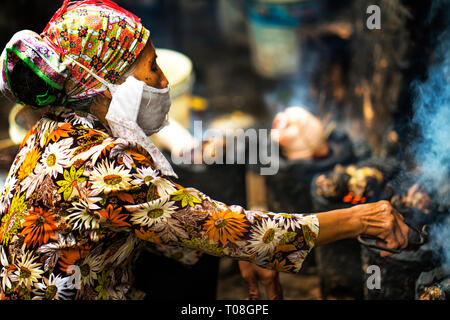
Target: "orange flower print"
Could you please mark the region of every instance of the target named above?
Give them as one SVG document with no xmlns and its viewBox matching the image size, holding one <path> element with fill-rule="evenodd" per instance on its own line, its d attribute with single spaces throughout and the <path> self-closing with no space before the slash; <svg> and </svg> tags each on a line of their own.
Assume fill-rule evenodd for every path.
<svg viewBox="0 0 450 320">
<path fill-rule="evenodd" d="M 229 209 L 222 211 L 214 212 L 210 218 L 206 222 L 203 227 L 206 232 L 207 237 L 212 240 L 216 243 L 220 241 L 225 246 L 228 242 L 234 242 L 244 235 L 247 230 L 247 226 L 245 223 L 245 215 L 234 212 Z"/>
<path fill-rule="evenodd" d="M 73 248 L 61 250 L 60 255 L 59 264 L 62 271 L 67 273 L 68 272 L 67 268 L 72 265 L 80 265 L 83 259 L 88 255 L 90 251 L 90 247 L 88 246 L 81 246 L 83 247 Z"/>
<path fill-rule="evenodd" d="M 30 211 L 29 215 L 25 217 L 22 225 L 23 229 L 20 235 L 25 236 L 25 240 L 24 240 L 28 248 L 30 245 L 34 246 L 38 244 L 47 243 L 49 239 L 54 233 L 57 228 L 54 215 L 50 212 L 38 207 Z"/>
<path fill-rule="evenodd" d="M 279 272 L 288 272 L 295 266 L 287 264 L 286 263 L 286 259 L 284 259 L 280 262 L 279 260 L 275 259 L 272 263 L 268 264 L 268 267 L 275 270 Z"/>
<path fill-rule="evenodd" d="M 140 230 L 135 229 L 135 233 L 137 237 L 145 241 L 148 241 L 152 243 L 159 244 L 161 243 L 161 239 L 159 235 L 152 231 L 148 230 L 144 230 L 144 228 L 140 228 Z"/>
<path fill-rule="evenodd" d="M 125 221 L 124 221 L 128 216 L 128 214 L 121 214 L 122 208 L 120 207 L 116 209 L 115 210 L 111 204 L 109 204 L 106 209 L 102 209 L 98 211 L 98 214 L 105 219 L 112 225 L 118 227 L 126 227 L 131 225 Z"/>
<path fill-rule="evenodd" d="M 34 127 L 28 131 L 21 144 L 19 148 L 19 150 L 23 148 L 28 141 L 28 140 L 31 136 L 36 134 L 37 130 L 36 131 L 36 127 Z"/>
<path fill-rule="evenodd" d="M 56 129 L 51 132 L 48 137 L 48 140 L 46 141 L 50 141 L 50 140 L 54 142 L 58 141 L 60 138 L 65 137 L 69 137 L 69 133 L 74 132 L 74 129 L 72 129 L 72 124 L 70 123 L 64 123 Z"/>
<path fill-rule="evenodd" d="M 19 181 L 21 181 L 26 178 L 29 174 L 31 174 L 34 169 L 36 166 L 39 159 L 41 155 L 41 153 L 36 147 L 27 153 L 20 168 L 18 173 L 18 177 Z"/>
<path fill-rule="evenodd" d="M 0 300 L 10 300 L 10 298 L 6 296 L 4 292 L 2 292 L 4 291 L 0 289 Z"/>
</svg>

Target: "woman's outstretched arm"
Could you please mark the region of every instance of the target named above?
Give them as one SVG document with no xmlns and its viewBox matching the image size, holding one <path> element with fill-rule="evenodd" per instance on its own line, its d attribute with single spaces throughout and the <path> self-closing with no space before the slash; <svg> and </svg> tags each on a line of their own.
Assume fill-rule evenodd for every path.
<svg viewBox="0 0 450 320">
<path fill-rule="evenodd" d="M 392 206 L 388 201 L 379 201 L 379 202 L 360 205 L 349 208 L 336 210 L 316 214 L 321 227 L 316 244 L 318 246 L 330 243 L 339 240 L 349 238 L 353 238 L 363 234 L 377 237 L 388 248 L 392 249 L 401 248 L 405 248 L 408 244 L 408 228 L 404 222 L 402 217 Z M 386 256 L 393 255 L 387 252 L 382 252 L 381 255 Z"/>
</svg>

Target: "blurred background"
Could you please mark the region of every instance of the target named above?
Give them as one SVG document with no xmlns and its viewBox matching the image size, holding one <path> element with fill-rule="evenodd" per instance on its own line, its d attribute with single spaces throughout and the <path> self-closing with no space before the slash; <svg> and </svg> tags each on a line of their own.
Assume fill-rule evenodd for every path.
<svg viewBox="0 0 450 320">
<path fill-rule="evenodd" d="M 448 298 L 448 272 L 440 272 L 447 264 L 448 248 L 439 241 L 448 233 L 448 225 L 440 218 L 448 216 L 449 195 L 448 156 L 448 126 L 433 121 L 448 117 L 449 96 L 448 73 L 440 74 L 429 84 L 431 66 L 438 64 L 448 72 L 449 60 L 436 54 L 448 37 L 448 1 L 362 0 L 116 0 L 118 4 L 139 16 L 150 31 L 153 44 L 159 51 L 159 64 L 168 77 L 174 92 L 171 116 L 191 132 L 194 120 L 202 120 L 204 128 L 273 128 L 275 117 L 289 107 L 300 106 L 320 121 L 328 152 L 319 157 L 297 158 L 282 153 L 278 175 L 259 177 L 258 165 L 173 165 L 182 185 L 197 187 L 213 198 L 229 204 L 238 204 L 248 208 L 263 208 L 278 212 L 317 212 L 387 198 L 418 224 L 436 224 L 429 248 L 401 254 L 379 262 L 377 252 L 360 245 L 356 240 L 348 240 L 313 250 L 298 275 L 280 273 L 285 299 L 381 299 Z M 247 299 L 247 292 L 235 261 L 225 258 L 205 258 L 196 270 L 190 270 L 192 278 L 186 287 L 201 286 L 211 299 Z M 14 0 L 3 3 L 0 15 L 0 43 L 2 48 L 15 32 L 24 29 L 40 32 L 63 1 Z M 33 121 L 12 111 L 13 104 L 1 97 L 0 122 L 0 170 L 6 175 L 17 151 L 11 136 L 30 127 Z M 384 265 L 382 290 L 367 290 L 365 269 L 371 264 Z M 381 10 L 381 29 L 369 30 L 366 25 L 368 5 L 378 5 Z M 440 128 L 439 133 L 429 132 L 429 122 Z M 432 154 L 435 161 L 417 155 Z M 143 291 L 151 284 L 141 280 Z M 418 113 L 436 118 L 417 118 Z M 161 294 L 173 295 L 173 289 Z M 437 166 L 441 168 L 439 174 L 433 169 Z M 215 187 L 210 181 L 220 181 Z"/>
</svg>

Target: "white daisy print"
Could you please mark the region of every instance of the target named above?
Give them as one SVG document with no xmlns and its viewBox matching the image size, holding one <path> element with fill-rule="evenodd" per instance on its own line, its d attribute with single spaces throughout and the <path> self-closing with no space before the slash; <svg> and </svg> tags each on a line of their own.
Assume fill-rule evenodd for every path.
<svg viewBox="0 0 450 320">
<path fill-rule="evenodd" d="M 39 247 L 36 251 L 38 254 L 42 254 L 45 259 L 44 266 L 44 271 L 47 271 L 55 266 L 59 258 L 61 250 L 68 248 L 74 247 L 76 245 L 76 241 L 71 232 L 66 237 L 59 233 L 57 242 L 51 242 L 43 245 Z"/>
<path fill-rule="evenodd" d="M 132 148 L 135 144 L 132 143 L 126 140 L 121 138 L 117 138 L 114 143 L 115 144 L 114 148 L 111 149 L 110 154 L 110 158 L 114 158 L 121 157 L 124 164 L 127 168 L 131 169 L 134 163 L 134 161 L 131 155 L 126 151 L 128 148 Z"/>
<path fill-rule="evenodd" d="M 22 256 L 21 259 L 16 265 L 17 269 L 16 268 L 15 275 L 18 282 L 18 286 L 24 285 L 30 291 L 34 283 L 38 282 L 38 280 L 42 278 L 41 274 L 45 271 L 41 270 L 41 263 L 36 263 L 35 260 L 39 257 L 37 256 L 32 257 L 34 252 L 30 251 Z"/>
<path fill-rule="evenodd" d="M 92 286 L 97 278 L 97 273 L 101 272 L 104 259 L 103 255 L 91 253 L 84 259 L 80 266 L 81 279 L 82 285 L 88 285 Z"/>
<path fill-rule="evenodd" d="M 81 188 L 80 197 L 88 208 L 92 210 L 96 210 L 101 209 L 101 207 L 95 204 L 98 202 L 102 200 L 102 198 L 97 196 L 96 195 L 92 190 L 88 190 L 87 188 Z"/>
<path fill-rule="evenodd" d="M 105 158 L 102 163 L 95 167 L 93 169 L 90 176 L 91 187 L 94 195 L 97 195 L 103 192 L 107 194 L 113 191 L 117 191 L 127 189 L 131 187 L 130 181 L 131 177 L 130 170 L 125 169 L 123 165 L 115 166 L 114 160 L 111 164 Z"/>
<path fill-rule="evenodd" d="M 286 229 L 290 229 L 294 231 L 300 228 L 301 229 L 302 222 L 301 217 L 301 215 L 289 214 L 283 213 L 279 213 L 277 214 L 272 214 L 271 216 L 278 224 L 281 228 Z"/>
<path fill-rule="evenodd" d="M 15 186 L 18 180 L 17 179 L 14 175 L 10 175 L 5 182 L 1 196 L 0 205 L 0 213 L 3 213 L 4 209 L 9 206 L 14 193 L 12 192 L 15 188 Z"/>
<path fill-rule="evenodd" d="M 121 264 L 130 256 L 132 252 L 135 248 L 137 243 L 140 241 L 137 237 L 132 234 L 130 234 L 124 243 L 118 248 L 116 252 L 109 257 L 105 263 L 111 262 L 114 266 L 117 266 Z"/>
<path fill-rule="evenodd" d="M 94 128 L 94 123 L 96 118 L 91 114 L 87 112 L 80 111 L 76 111 L 74 112 L 70 112 L 67 117 L 66 117 L 68 121 L 73 123 L 73 125 L 79 125 L 90 128 Z"/>
<path fill-rule="evenodd" d="M 137 168 L 137 174 L 132 175 L 136 178 L 132 181 L 132 184 L 137 185 L 141 185 L 143 184 L 150 185 L 151 181 L 157 177 L 158 173 L 150 167 L 145 167 L 143 168 Z"/>
<path fill-rule="evenodd" d="M 14 271 L 18 269 L 14 266 L 15 265 L 9 263 L 4 249 L 3 246 L 0 246 L 0 260 L 2 267 L 2 268 L 0 272 L 0 276 L 2 279 L 2 286 L 3 292 L 5 292 L 7 288 L 11 288 L 12 284 L 13 281 L 14 283 L 17 279 L 16 274 L 15 276 Z"/>
<path fill-rule="evenodd" d="M 169 180 L 162 177 L 156 177 L 150 182 L 157 187 L 158 194 L 160 197 L 164 197 L 169 195 L 178 190 L 175 187 Z"/>
<path fill-rule="evenodd" d="M 43 148 L 48 141 L 47 140 L 48 137 L 53 130 L 57 128 L 58 123 L 55 121 L 44 118 L 41 122 L 41 126 L 39 130 L 38 131 L 38 135 L 40 136 L 39 141 L 40 147 Z"/>
<path fill-rule="evenodd" d="M 282 238 L 282 230 L 280 230 L 278 224 L 274 221 L 270 219 L 263 219 L 261 223 L 253 228 L 249 242 L 248 248 L 251 254 L 255 254 L 255 253 L 259 256 L 266 256 L 269 254 L 274 252 L 276 246 Z"/>
<path fill-rule="evenodd" d="M 128 206 L 124 207 L 131 212 L 131 221 L 140 225 L 149 227 L 160 223 L 167 222 L 167 219 L 171 217 L 175 211 L 176 207 L 172 205 L 176 202 L 173 201 L 168 201 L 160 198 L 153 201 L 138 205 Z"/>
<path fill-rule="evenodd" d="M 74 293 L 69 291 L 71 290 L 68 287 L 70 277 L 61 277 L 60 275 L 56 276 L 52 273 L 49 278 L 43 278 L 41 283 L 36 283 L 33 292 L 36 296 L 33 297 L 32 300 L 68 300 Z"/>
<path fill-rule="evenodd" d="M 137 174 L 134 174 L 134 179 L 131 184 L 137 185 L 141 185 L 145 184 L 148 185 L 153 184 L 157 189 L 159 196 L 162 197 L 169 195 L 177 190 L 176 189 L 175 186 L 168 180 L 162 177 L 158 177 L 158 172 L 149 167 L 146 167 L 137 169 Z"/>
<path fill-rule="evenodd" d="M 95 214 L 93 210 L 101 208 L 90 203 L 84 199 L 81 199 L 74 203 L 73 202 L 73 207 L 69 208 L 68 211 L 70 214 L 65 217 L 66 221 L 73 226 L 74 230 L 80 229 L 89 230 L 98 229 L 100 225 L 99 224 L 99 215 Z"/>
<path fill-rule="evenodd" d="M 318 219 L 316 215 L 302 215 L 300 219 L 300 220 L 302 224 L 306 224 L 315 235 L 315 238 L 317 238 L 319 234 L 319 224 Z"/>
<path fill-rule="evenodd" d="M 46 175 L 44 166 L 40 163 L 38 163 L 32 173 L 29 174 L 20 184 L 22 187 L 22 192 L 26 191 L 26 196 L 28 199 L 31 195 L 36 189 L 43 181 Z"/>
<path fill-rule="evenodd" d="M 43 155 L 42 154 L 41 162 L 44 167 L 44 173 L 51 176 L 55 179 L 58 173 L 62 174 L 64 169 L 71 165 L 70 157 L 71 158 L 72 151 L 70 148 L 73 142 L 73 138 L 68 139 L 63 139 L 58 142 L 48 145 Z"/>
<path fill-rule="evenodd" d="M 297 271 L 299 271 L 302 265 L 308 254 L 308 251 L 306 250 L 298 250 L 288 255 L 288 260 L 292 262 L 294 265 L 294 269 Z"/>
<path fill-rule="evenodd" d="M 260 211 L 245 210 L 245 212 L 246 216 L 250 223 L 254 223 L 254 220 L 259 218 L 266 217 L 268 216 L 264 213 Z"/>
</svg>

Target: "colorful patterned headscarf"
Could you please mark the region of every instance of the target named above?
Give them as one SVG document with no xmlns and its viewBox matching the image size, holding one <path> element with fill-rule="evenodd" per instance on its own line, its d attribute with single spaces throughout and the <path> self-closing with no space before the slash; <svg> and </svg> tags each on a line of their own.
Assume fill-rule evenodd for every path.
<svg viewBox="0 0 450 320">
<path fill-rule="evenodd" d="M 145 47 L 150 35 L 149 31 L 141 25 L 140 19 L 109 0 L 97 1 L 91 0 L 70 2 L 65 0 L 63 5 L 55 14 L 41 35 L 32 31 L 26 30 L 16 33 L 6 46 L 0 58 L 0 89 L 4 95 L 19 102 L 12 90 L 9 79 L 10 74 L 19 60 L 24 62 L 42 79 L 52 88 L 47 93 L 36 97 L 36 105 L 48 105 L 57 100 L 55 92 L 62 92 L 63 100 L 57 102 L 62 103 L 77 101 L 95 96 L 104 91 L 108 88 L 74 62 L 74 60 L 108 82 L 115 83 L 125 73 Z"/>
</svg>

